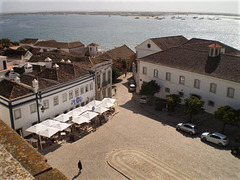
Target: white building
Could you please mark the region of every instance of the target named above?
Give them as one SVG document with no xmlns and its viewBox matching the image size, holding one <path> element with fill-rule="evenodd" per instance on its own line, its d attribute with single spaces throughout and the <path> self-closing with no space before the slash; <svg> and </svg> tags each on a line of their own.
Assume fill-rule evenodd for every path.
<svg viewBox="0 0 240 180">
<path fill-rule="evenodd" d="M 141 45 L 136 46 L 136 56 L 137 58 L 141 58 L 158 52 L 168 49 L 172 47 L 178 46 L 187 42 L 187 40 L 185 37 L 181 36 L 170 36 L 172 37 L 168 37 L 152 38 L 147 40 L 140 44 Z"/>
<path fill-rule="evenodd" d="M 7 69 L 7 57 L 5 56 L 0 56 L 0 71 Z"/>
<path fill-rule="evenodd" d="M 182 103 L 184 103 L 183 99 L 188 98 L 192 95 L 198 96 L 205 102 L 204 107 L 207 112 L 212 113 L 221 105 L 229 105 L 236 109 L 240 109 L 240 73 L 239 69 L 240 65 L 240 51 L 219 42 L 207 40 L 197 39 L 194 38 L 182 45 L 175 47 L 144 57 L 137 59 L 137 72 L 135 72 L 136 77 L 135 77 L 137 85 L 137 92 L 139 92 L 143 82 L 147 82 L 154 80 L 159 84 L 161 88 L 159 93 L 155 96 L 166 100 L 166 95 L 173 94 L 179 94 L 182 99 Z"/>
<path fill-rule="evenodd" d="M 24 136 L 29 134 L 24 130 L 36 123 L 49 118 L 53 118 L 61 113 L 65 113 L 72 109 L 81 105 L 84 105 L 95 98 L 95 89 L 94 74 L 80 67 L 76 66 L 72 63 L 59 63 L 52 66 L 52 62 L 48 59 L 46 61 L 46 67 L 38 65 L 32 65 L 28 64 L 23 67 L 25 69 L 25 73 L 18 75 L 18 73 L 10 72 L 8 77 L 0 82 L 0 118 L 11 127 Z"/>
</svg>

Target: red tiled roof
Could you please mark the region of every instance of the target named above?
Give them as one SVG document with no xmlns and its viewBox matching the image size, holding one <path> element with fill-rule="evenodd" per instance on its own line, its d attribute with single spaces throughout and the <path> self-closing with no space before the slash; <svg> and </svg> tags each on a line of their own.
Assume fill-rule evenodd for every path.
<svg viewBox="0 0 240 180">
<path fill-rule="evenodd" d="M 63 42 L 58 42 L 55 40 L 48 40 L 46 41 L 40 41 L 35 44 L 34 45 L 34 46 L 39 47 L 44 47 L 59 48 L 72 49 L 70 48 L 82 47 L 85 45 L 79 41 L 67 43 Z"/>
<path fill-rule="evenodd" d="M 134 53 L 128 46 L 124 45 L 123 46 L 117 47 L 106 52 L 96 57 L 100 59 L 102 58 L 103 59 L 119 59 L 117 58 L 125 59 L 129 58 L 135 55 L 135 51 Z"/>
<path fill-rule="evenodd" d="M 151 38 L 151 39 L 160 49 L 164 50 L 177 46 L 181 45 L 187 42 L 187 39 L 183 36 L 172 36 L 168 37 L 164 37 L 156 38 Z"/>
<path fill-rule="evenodd" d="M 10 100 L 19 97 L 29 94 L 33 93 L 33 91 L 31 89 L 9 80 L 3 79 L 5 80 L 0 81 L 0 95 Z"/>
<path fill-rule="evenodd" d="M 221 56 L 213 57 L 208 57 L 208 51 L 200 51 L 193 49 L 186 48 L 186 46 L 180 47 L 176 47 L 147 56 L 139 59 L 141 61 L 147 62 L 164 66 L 183 70 L 196 73 L 223 79 L 240 83 L 240 69 L 239 71 L 240 63 L 240 57 L 224 54 L 219 55 Z"/>
</svg>

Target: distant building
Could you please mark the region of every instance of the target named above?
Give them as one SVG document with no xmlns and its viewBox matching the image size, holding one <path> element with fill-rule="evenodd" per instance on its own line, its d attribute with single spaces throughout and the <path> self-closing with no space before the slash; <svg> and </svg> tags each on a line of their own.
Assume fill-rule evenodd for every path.
<svg viewBox="0 0 240 180">
<path fill-rule="evenodd" d="M 181 45 L 187 42 L 187 39 L 183 36 L 169 36 L 171 37 L 167 37 L 153 38 L 149 39 L 140 44 L 141 45 L 136 46 L 136 56 L 137 58 L 141 58 L 158 52 L 171 48 L 177 46 Z"/>
<path fill-rule="evenodd" d="M 20 40 L 19 45 L 22 46 L 32 46 L 38 42 L 43 40 L 30 38 L 24 38 L 26 39 Z"/>
<path fill-rule="evenodd" d="M 36 48 L 41 48 L 41 52 L 46 51 L 61 50 L 65 52 L 70 53 L 82 54 L 82 53 L 84 50 L 84 44 L 79 41 L 67 43 L 63 42 L 58 42 L 55 40 L 48 40 L 44 41 L 40 41 L 34 44 L 33 47 Z"/>
<path fill-rule="evenodd" d="M 7 57 L 5 56 L 0 56 L 0 71 L 8 69 L 7 68 Z"/>
<path fill-rule="evenodd" d="M 136 59 L 137 63 L 134 73 L 137 85 L 137 92 L 139 92 L 143 83 L 155 80 L 161 87 L 160 92 L 156 96 L 165 100 L 167 95 L 172 94 L 180 94 L 183 104 L 185 98 L 189 98 L 192 94 L 204 100 L 204 107 L 207 112 L 212 113 L 220 106 L 227 105 L 231 106 L 236 109 L 240 109 L 240 73 L 239 69 L 240 65 L 240 51 L 226 45 L 217 41 L 206 40 L 193 38 L 185 43 L 177 46 L 171 45 L 171 48 L 146 56 Z M 145 54 L 145 49 L 142 53 L 139 48 L 139 54 Z"/>
<path fill-rule="evenodd" d="M 128 69 L 131 70 L 133 61 L 135 60 L 136 56 L 135 52 L 132 51 L 128 46 L 124 45 L 123 46 L 117 47 L 113 49 L 109 50 L 102 54 L 96 57 L 96 58 L 101 59 L 114 60 L 121 58 L 122 59 L 126 60 L 128 63 Z"/>
</svg>

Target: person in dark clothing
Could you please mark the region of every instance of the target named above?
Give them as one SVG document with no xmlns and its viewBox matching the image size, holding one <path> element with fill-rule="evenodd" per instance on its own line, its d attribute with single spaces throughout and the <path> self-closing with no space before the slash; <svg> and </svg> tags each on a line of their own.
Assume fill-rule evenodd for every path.
<svg viewBox="0 0 240 180">
<path fill-rule="evenodd" d="M 81 173 L 82 168 L 82 164 L 80 160 L 79 160 L 78 164 L 79 172 Z"/>
</svg>

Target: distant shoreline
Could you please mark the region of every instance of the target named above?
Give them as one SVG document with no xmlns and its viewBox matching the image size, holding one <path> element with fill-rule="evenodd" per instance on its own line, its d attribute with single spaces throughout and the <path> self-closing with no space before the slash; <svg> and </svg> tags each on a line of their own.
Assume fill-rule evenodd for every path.
<svg viewBox="0 0 240 180">
<path fill-rule="evenodd" d="M 192 12 L 124 12 L 120 11 L 116 12 L 103 12 L 97 11 L 95 12 L 33 12 L 23 13 L 25 12 L 19 13 L 8 13 L 0 14 L 1 15 L 46 15 L 50 14 L 55 15 L 66 15 L 70 14 L 89 15 L 98 15 L 117 16 L 135 16 L 152 17 L 169 15 L 209 15 L 228 16 L 239 16 L 240 18 L 240 14 L 236 14 L 220 13 L 210 13 Z"/>
</svg>

